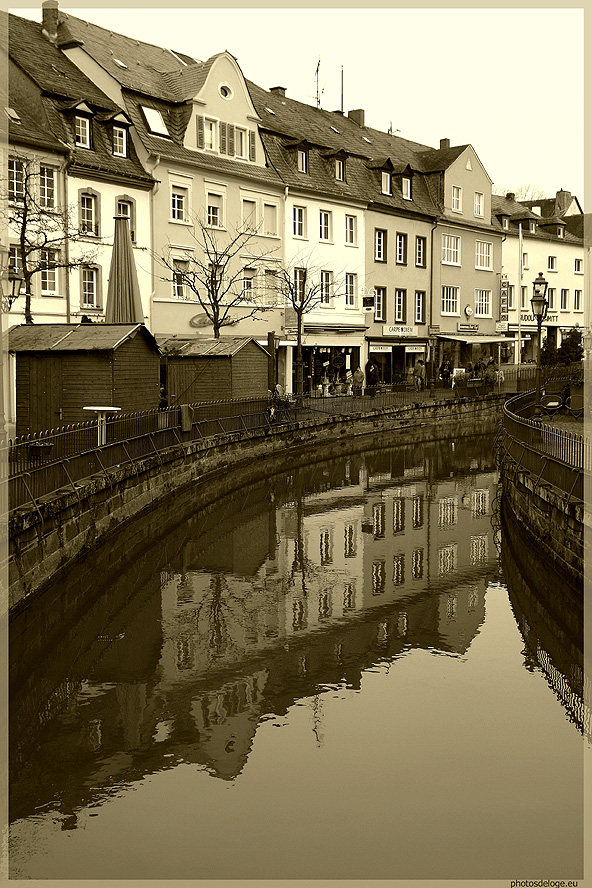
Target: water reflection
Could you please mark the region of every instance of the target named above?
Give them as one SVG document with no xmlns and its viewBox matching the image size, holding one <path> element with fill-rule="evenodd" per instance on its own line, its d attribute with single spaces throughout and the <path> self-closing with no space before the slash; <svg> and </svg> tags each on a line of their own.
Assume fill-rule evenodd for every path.
<svg viewBox="0 0 592 888">
<path fill-rule="evenodd" d="M 500 577 L 490 513 L 497 489 L 490 437 L 465 438 L 462 448 L 447 440 L 349 454 L 280 475 L 217 501 L 151 542 L 142 556 L 97 584 L 98 566 L 90 561 L 16 620 L 11 629 L 11 773 L 10 818 L 12 822 L 50 814 L 60 830 L 77 829 L 81 813 L 100 806 L 150 775 L 170 771 L 188 763 L 223 781 L 234 781 L 243 771 L 263 725 L 279 726 L 295 705 L 309 704 L 315 744 L 324 745 L 324 696 L 361 690 L 364 673 L 393 669 L 413 651 L 464 660 L 484 624 L 486 589 Z M 117 564 L 121 557 L 111 550 L 108 557 Z"/>
</svg>

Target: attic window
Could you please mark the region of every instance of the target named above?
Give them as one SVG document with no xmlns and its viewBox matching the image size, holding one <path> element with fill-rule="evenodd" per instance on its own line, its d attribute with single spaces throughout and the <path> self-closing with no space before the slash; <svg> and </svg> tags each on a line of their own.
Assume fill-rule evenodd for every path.
<svg viewBox="0 0 592 888">
<path fill-rule="evenodd" d="M 338 134 L 339 134 L 340 131 L 336 128 L 334 126 L 330 126 L 330 129 L 334 132 Z"/>
<path fill-rule="evenodd" d="M 404 199 L 410 200 L 412 199 L 411 188 L 411 178 L 407 177 L 402 177 L 402 195 Z"/>
<path fill-rule="evenodd" d="M 150 132 L 159 135 L 168 136 L 168 131 L 164 122 L 164 120 L 160 111 L 154 108 L 141 106 L 149 128 Z"/>
<path fill-rule="evenodd" d="M 386 171 L 382 171 L 381 178 L 381 190 L 383 194 L 391 194 L 391 176 L 390 172 Z"/>
<path fill-rule="evenodd" d="M 467 161 L 466 166 L 466 170 L 472 171 L 472 166 L 470 158 L 468 158 Z"/>
<path fill-rule="evenodd" d="M 269 113 L 273 115 L 275 115 L 275 112 L 271 109 L 267 107 L 264 109 Z"/>
<path fill-rule="evenodd" d="M 372 144 L 371 140 L 368 138 L 364 136 L 363 135 L 362 139 L 368 143 L 368 144 Z"/>
<path fill-rule="evenodd" d="M 8 117 L 13 123 L 20 124 L 22 123 L 21 119 L 18 113 L 14 109 L 10 107 L 6 107 L 6 112 Z"/>
<path fill-rule="evenodd" d="M 502 220 L 502 226 L 504 229 L 508 229 L 509 227 L 509 220 L 507 217 L 503 217 Z"/>
<path fill-rule="evenodd" d="M 74 120 L 75 134 L 75 143 L 77 147 L 90 148 L 90 122 L 88 118 L 79 116 L 75 116 Z"/>
<path fill-rule="evenodd" d="M 559 226 L 557 230 L 557 234 L 559 238 L 563 238 L 564 234 L 564 230 L 562 226 Z"/>
<path fill-rule="evenodd" d="M 128 66 L 122 61 L 114 57 L 113 59 L 114 63 L 115 63 L 122 68 L 126 68 L 126 70 Z"/>
<path fill-rule="evenodd" d="M 220 95 L 225 99 L 230 100 L 233 95 L 231 88 L 225 84 L 221 84 L 219 88 Z"/>
<path fill-rule="evenodd" d="M 535 233 L 536 231 L 536 222 L 532 221 L 531 220 L 529 224 L 530 232 L 531 233 Z"/>
</svg>

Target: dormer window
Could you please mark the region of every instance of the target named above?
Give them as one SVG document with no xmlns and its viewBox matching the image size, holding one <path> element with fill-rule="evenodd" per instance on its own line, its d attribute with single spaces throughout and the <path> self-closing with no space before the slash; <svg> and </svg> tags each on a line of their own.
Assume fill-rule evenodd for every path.
<svg viewBox="0 0 592 888">
<path fill-rule="evenodd" d="M 508 217 L 502 217 L 502 227 L 507 230 L 508 228 L 509 230 L 509 221 Z"/>
<path fill-rule="evenodd" d="M 10 120 L 11 121 L 16 124 L 20 124 L 22 123 L 21 119 L 19 115 L 13 108 L 6 106 L 5 110 L 6 110 L 7 115 Z"/>
<path fill-rule="evenodd" d="M 530 233 L 536 233 L 536 222 L 535 222 L 531 220 L 529 223 L 529 229 Z"/>
<path fill-rule="evenodd" d="M 335 161 L 335 177 L 337 181 L 345 181 L 345 160 L 342 158 L 337 158 Z"/>
<path fill-rule="evenodd" d="M 142 110 L 146 120 L 149 131 L 154 134 L 168 137 L 168 132 L 162 114 L 158 109 L 142 106 Z"/>
<path fill-rule="evenodd" d="M 308 151 L 302 149 L 298 149 L 297 156 L 297 167 L 298 171 L 304 173 L 308 173 Z"/>
<path fill-rule="evenodd" d="M 91 148 L 90 139 L 90 121 L 87 117 L 75 116 L 74 121 L 75 127 L 75 143 L 77 147 L 86 148 Z"/>
<path fill-rule="evenodd" d="M 404 199 L 410 200 L 412 199 L 411 186 L 411 178 L 407 177 L 402 177 L 402 195 Z"/>
<path fill-rule="evenodd" d="M 204 122 L 204 146 L 206 150 L 216 151 L 216 121 L 206 118 Z"/>
<path fill-rule="evenodd" d="M 564 234 L 564 228 L 561 226 L 559 226 L 557 230 L 557 235 L 559 238 L 563 238 Z"/>
<path fill-rule="evenodd" d="M 113 156 L 126 157 L 127 155 L 127 129 L 120 127 L 113 127 Z"/>
<path fill-rule="evenodd" d="M 381 190 L 383 194 L 391 195 L 391 174 L 387 171 L 383 171 L 381 175 Z"/>
</svg>

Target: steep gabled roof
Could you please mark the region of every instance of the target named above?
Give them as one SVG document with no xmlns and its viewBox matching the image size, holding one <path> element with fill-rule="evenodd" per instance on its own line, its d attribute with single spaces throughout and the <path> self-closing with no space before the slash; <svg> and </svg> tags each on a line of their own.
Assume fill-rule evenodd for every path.
<svg viewBox="0 0 592 888">
<path fill-rule="evenodd" d="M 429 149 L 421 154 L 421 170 L 427 172 L 439 172 L 444 171 L 470 146 L 467 144 L 458 146 L 441 149 Z"/>
</svg>

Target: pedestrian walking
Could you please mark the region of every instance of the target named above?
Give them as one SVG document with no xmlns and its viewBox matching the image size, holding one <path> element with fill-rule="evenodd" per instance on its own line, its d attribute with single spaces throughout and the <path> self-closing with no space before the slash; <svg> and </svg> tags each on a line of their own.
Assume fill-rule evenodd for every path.
<svg viewBox="0 0 592 888">
<path fill-rule="evenodd" d="M 424 389 L 425 385 L 425 367 L 424 363 L 421 359 L 417 361 L 414 370 L 414 377 L 415 387 L 416 391 L 420 391 Z"/>
<path fill-rule="evenodd" d="M 353 385 L 353 394 L 358 397 L 362 395 L 363 386 L 365 377 L 364 376 L 364 372 L 359 365 L 355 370 L 352 377 Z"/>
</svg>

